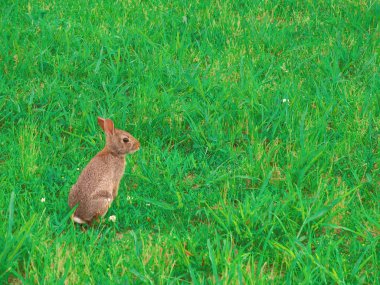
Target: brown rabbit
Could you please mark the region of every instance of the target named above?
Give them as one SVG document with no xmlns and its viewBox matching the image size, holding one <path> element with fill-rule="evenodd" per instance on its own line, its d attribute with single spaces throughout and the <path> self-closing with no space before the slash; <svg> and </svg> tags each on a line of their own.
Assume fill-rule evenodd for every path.
<svg viewBox="0 0 380 285">
<path fill-rule="evenodd" d="M 117 196 L 119 184 L 125 169 L 125 155 L 135 152 L 141 147 L 139 141 L 127 132 L 120 130 L 114 128 L 114 124 L 112 120 L 98 117 L 98 123 L 104 131 L 106 135 L 106 144 L 103 150 L 98 153 L 87 165 L 80 175 L 76 184 L 71 189 L 68 200 L 69 207 L 72 208 L 76 205 L 79 204 L 72 217 L 75 222 L 82 224 L 86 223 L 89 224 L 95 219 L 106 214 L 112 202 Z"/>
</svg>

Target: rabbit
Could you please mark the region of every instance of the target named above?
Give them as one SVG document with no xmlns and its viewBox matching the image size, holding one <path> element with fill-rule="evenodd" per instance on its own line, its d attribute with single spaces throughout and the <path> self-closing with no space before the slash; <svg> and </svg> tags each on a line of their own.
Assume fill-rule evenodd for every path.
<svg viewBox="0 0 380 285">
<path fill-rule="evenodd" d="M 112 202 L 117 196 L 120 181 L 124 173 L 125 167 L 125 155 L 133 153 L 140 149 L 140 142 L 129 133 L 125 131 L 114 128 L 114 124 L 112 120 L 98 117 L 97 120 L 99 125 L 106 134 L 106 146 L 89 162 L 80 175 L 76 183 L 71 188 L 68 199 L 68 204 L 70 209 L 79 204 L 72 216 L 73 221 L 80 224 L 87 224 L 91 225 L 93 221 L 106 214 Z"/>
</svg>

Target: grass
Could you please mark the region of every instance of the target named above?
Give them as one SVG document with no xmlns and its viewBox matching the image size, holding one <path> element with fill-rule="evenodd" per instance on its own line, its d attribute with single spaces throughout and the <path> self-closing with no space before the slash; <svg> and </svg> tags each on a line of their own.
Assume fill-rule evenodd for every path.
<svg viewBox="0 0 380 285">
<path fill-rule="evenodd" d="M 116 284 L 179 284 L 376 284 L 379 279 L 380 225 L 379 198 L 380 180 L 379 159 L 380 125 L 379 26 L 380 4 L 376 1 L 95 1 L 4 1 L 0 2 L 0 188 L 0 283 L 55 284 L 111 283 Z M 106 220 L 84 232 L 69 221 L 68 193 L 84 166 L 105 144 L 104 136 L 96 123 L 96 116 L 112 118 L 118 127 L 129 131 L 141 141 L 143 149 L 127 158 L 127 166 L 118 197 L 106 216 L 117 215 L 115 224 Z"/>
</svg>

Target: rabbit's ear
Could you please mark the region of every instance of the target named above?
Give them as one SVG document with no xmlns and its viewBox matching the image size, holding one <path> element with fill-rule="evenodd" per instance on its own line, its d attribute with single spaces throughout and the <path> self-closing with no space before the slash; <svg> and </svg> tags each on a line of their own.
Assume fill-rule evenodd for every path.
<svg viewBox="0 0 380 285">
<path fill-rule="evenodd" d="M 103 130 L 104 132 L 105 130 L 105 120 L 106 119 L 99 117 L 96 119 L 98 120 L 98 124 Z"/>
<path fill-rule="evenodd" d="M 113 135 L 114 133 L 114 124 L 112 120 L 108 119 L 105 120 L 104 129 L 105 133 L 108 134 Z"/>
</svg>

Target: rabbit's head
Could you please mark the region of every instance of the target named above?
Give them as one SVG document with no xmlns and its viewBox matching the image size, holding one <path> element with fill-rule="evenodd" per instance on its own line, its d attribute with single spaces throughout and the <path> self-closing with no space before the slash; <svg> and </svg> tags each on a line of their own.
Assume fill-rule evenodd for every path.
<svg viewBox="0 0 380 285">
<path fill-rule="evenodd" d="M 102 128 L 106 135 L 106 148 L 111 152 L 115 154 L 121 155 L 128 154 L 135 152 L 140 149 L 140 142 L 129 133 L 125 131 L 114 128 L 114 124 L 112 120 L 98 117 L 98 125 Z"/>
</svg>

